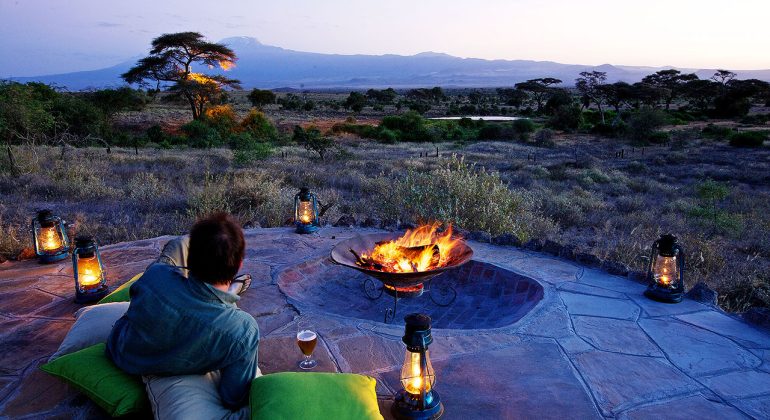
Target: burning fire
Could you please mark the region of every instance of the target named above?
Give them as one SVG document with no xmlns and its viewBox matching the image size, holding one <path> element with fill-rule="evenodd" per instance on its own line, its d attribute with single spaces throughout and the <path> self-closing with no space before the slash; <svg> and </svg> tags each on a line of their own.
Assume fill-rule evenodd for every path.
<svg viewBox="0 0 770 420">
<path fill-rule="evenodd" d="M 457 253 L 460 248 L 461 238 L 452 238 L 452 229 L 451 225 L 442 233 L 438 233 L 439 223 L 429 225 L 423 225 L 413 230 L 409 230 L 402 236 L 394 240 L 378 242 L 374 248 L 358 255 L 355 251 L 351 249 L 356 258 L 356 264 L 362 267 L 386 272 L 403 273 L 428 271 L 448 265 L 457 257 Z"/>
</svg>

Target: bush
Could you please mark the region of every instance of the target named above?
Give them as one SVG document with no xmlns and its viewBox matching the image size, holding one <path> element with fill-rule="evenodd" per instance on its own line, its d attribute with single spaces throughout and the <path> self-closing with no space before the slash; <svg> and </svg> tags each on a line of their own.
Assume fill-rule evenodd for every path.
<svg viewBox="0 0 770 420">
<path fill-rule="evenodd" d="M 534 234 L 540 235 L 553 229 L 553 225 L 536 211 L 536 204 L 530 194 L 523 190 L 510 190 L 502 181 L 498 173 L 479 169 L 454 156 L 437 169 L 427 172 L 409 171 L 404 179 L 384 183 L 389 186 L 387 191 L 381 191 L 383 206 L 399 213 L 395 215 L 386 214 L 385 217 L 401 216 L 410 220 L 433 221 L 438 220 L 455 224 L 465 229 L 486 231 L 494 235 L 505 233 L 512 233 L 525 241 Z"/>
<path fill-rule="evenodd" d="M 216 105 L 208 108 L 205 112 L 204 117 L 202 120 L 210 127 L 214 128 L 222 139 L 226 139 L 231 134 L 236 131 L 238 126 L 237 117 L 233 109 L 230 105 Z"/>
<path fill-rule="evenodd" d="M 527 118 L 522 118 L 513 121 L 512 124 L 513 127 L 517 132 L 522 133 L 530 134 L 534 132 L 536 128 L 535 123 L 531 120 Z"/>
<path fill-rule="evenodd" d="M 481 128 L 479 132 L 478 138 L 481 140 L 497 140 L 503 138 L 503 129 L 500 125 L 496 124 L 488 124 Z"/>
<path fill-rule="evenodd" d="M 548 120 L 548 126 L 559 130 L 572 131 L 576 129 L 581 125 L 582 119 L 582 113 L 580 109 L 577 105 L 562 105 L 555 109 L 552 116 Z"/>
<path fill-rule="evenodd" d="M 710 123 L 700 131 L 706 137 L 722 140 L 729 138 L 734 131 L 728 127 L 720 126 Z"/>
<path fill-rule="evenodd" d="M 535 133 L 534 137 L 534 141 L 537 146 L 546 147 L 551 147 L 555 146 L 555 142 L 553 140 L 555 134 L 552 129 L 544 128 Z"/>
<path fill-rule="evenodd" d="M 275 141 L 278 136 L 277 130 L 270 120 L 261 112 L 253 108 L 242 121 L 239 126 L 241 130 L 250 134 L 255 139 L 261 141 Z"/>
<path fill-rule="evenodd" d="M 204 122 L 199 120 L 195 120 L 186 124 L 181 127 L 182 132 L 187 136 L 187 145 L 196 148 L 208 148 L 221 146 L 223 142 L 221 136 L 218 131 Z"/>
<path fill-rule="evenodd" d="M 257 143 L 247 149 L 238 149 L 234 151 L 233 159 L 235 164 L 242 166 L 257 160 L 262 160 L 271 156 L 273 152 L 273 147 L 268 143 Z"/>
<path fill-rule="evenodd" d="M 269 90 L 263 90 L 254 88 L 249 94 L 248 98 L 251 103 L 254 107 L 261 107 L 265 105 L 275 103 L 276 99 L 276 94 Z"/>
<path fill-rule="evenodd" d="M 168 140 L 168 136 L 166 134 L 159 125 L 156 124 L 147 129 L 145 134 L 148 141 L 153 143 L 160 144 Z"/>
<path fill-rule="evenodd" d="M 767 132 L 761 131 L 744 131 L 733 133 L 730 137 L 729 144 L 734 147 L 755 148 L 762 147 L 763 143 L 768 137 Z"/>
<path fill-rule="evenodd" d="M 307 151 L 312 151 L 318 153 L 322 161 L 323 160 L 327 152 L 335 146 L 334 140 L 330 137 L 322 135 L 319 129 L 315 127 L 311 127 L 306 130 L 299 126 L 295 126 L 292 139 L 296 143 L 305 147 Z"/>
<path fill-rule="evenodd" d="M 650 142 L 656 144 L 664 144 L 668 143 L 671 139 L 670 133 L 662 131 L 656 131 L 649 135 L 647 139 Z"/>
<path fill-rule="evenodd" d="M 659 128 L 665 124 L 666 120 L 666 114 L 662 111 L 651 108 L 643 108 L 633 113 L 628 122 L 628 134 L 632 139 L 640 141 L 649 141 Z"/>
</svg>

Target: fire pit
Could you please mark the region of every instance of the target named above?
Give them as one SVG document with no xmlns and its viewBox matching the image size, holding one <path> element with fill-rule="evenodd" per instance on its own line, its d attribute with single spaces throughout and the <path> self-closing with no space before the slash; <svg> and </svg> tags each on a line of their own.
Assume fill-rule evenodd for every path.
<svg viewBox="0 0 770 420">
<path fill-rule="evenodd" d="M 399 298 L 418 297 L 428 290 L 431 300 L 438 305 L 446 306 L 452 303 L 456 297 L 456 291 L 451 285 L 443 284 L 432 293 L 426 288 L 426 284 L 432 279 L 447 270 L 456 268 L 470 261 L 474 251 L 460 238 L 453 237 L 451 227 L 442 233 L 437 232 L 439 225 L 434 224 L 419 227 L 402 235 L 395 233 L 385 233 L 360 236 L 341 242 L 332 250 L 331 257 L 337 263 L 363 272 L 370 276 L 363 283 L 364 292 L 371 299 L 378 299 L 384 292 L 394 297 L 394 307 L 385 313 L 385 323 L 395 316 Z M 382 283 L 379 288 L 370 278 L 378 279 Z"/>
</svg>

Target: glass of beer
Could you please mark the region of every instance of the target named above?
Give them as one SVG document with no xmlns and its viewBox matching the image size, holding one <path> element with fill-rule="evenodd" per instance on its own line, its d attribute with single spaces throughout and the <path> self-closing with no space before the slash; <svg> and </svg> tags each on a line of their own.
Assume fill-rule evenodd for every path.
<svg viewBox="0 0 770 420">
<path fill-rule="evenodd" d="M 317 362 L 311 358 L 317 343 L 317 334 L 311 323 L 307 319 L 303 319 L 297 322 L 297 343 L 304 356 L 303 360 L 299 362 L 299 367 L 306 370 L 311 369 L 317 366 Z"/>
</svg>

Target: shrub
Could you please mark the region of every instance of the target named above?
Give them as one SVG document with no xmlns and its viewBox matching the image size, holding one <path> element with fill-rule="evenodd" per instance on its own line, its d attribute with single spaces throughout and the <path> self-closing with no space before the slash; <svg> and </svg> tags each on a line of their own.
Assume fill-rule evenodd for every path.
<svg viewBox="0 0 770 420">
<path fill-rule="evenodd" d="M 551 147 L 555 146 L 553 139 L 555 135 L 554 131 L 547 128 L 543 128 L 535 133 L 533 138 L 535 145 L 543 147 Z"/>
<path fill-rule="evenodd" d="M 275 103 L 276 99 L 276 94 L 269 90 L 263 90 L 254 88 L 249 94 L 248 98 L 251 103 L 254 107 L 261 107 L 265 105 Z"/>
<path fill-rule="evenodd" d="M 240 129 L 245 132 L 249 133 L 252 138 L 261 141 L 275 141 L 278 136 L 277 130 L 270 120 L 261 112 L 253 108 L 240 123 Z"/>
<path fill-rule="evenodd" d="M 559 130 L 572 131 L 578 128 L 582 121 L 582 113 L 580 109 L 577 105 L 562 105 L 555 109 L 548 121 L 548 126 Z"/>
<path fill-rule="evenodd" d="M 503 138 L 503 130 L 501 126 L 497 124 L 488 124 L 481 128 L 479 132 L 478 138 L 481 140 L 497 140 Z"/>
<path fill-rule="evenodd" d="M 640 141 L 649 141 L 656 131 L 665 124 L 666 116 L 664 112 L 653 108 L 643 108 L 633 113 L 628 122 L 628 134 L 632 139 Z"/>
<path fill-rule="evenodd" d="M 729 144 L 734 147 L 755 148 L 762 147 L 763 143 L 768 137 L 767 132 L 761 131 L 744 131 L 733 133 L 729 138 Z"/>
<path fill-rule="evenodd" d="M 147 140 L 153 143 L 160 144 L 167 140 L 169 138 L 159 125 L 156 124 L 147 129 L 146 134 Z"/>
<path fill-rule="evenodd" d="M 126 186 L 126 195 L 133 200 L 143 203 L 151 203 L 170 193 L 170 188 L 156 176 L 150 172 L 139 172 L 132 177 L 128 182 Z"/>
<path fill-rule="evenodd" d="M 454 156 L 436 169 L 426 172 L 409 171 L 403 179 L 398 180 L 386 191 L 381 191 L 381 199 L 388 208 L 399 209 L 400 215 L 412 220 L 432 221 L 437 220 L 453 223 L 465 229 L 486 231 L 494 235 L 505 233 L 515 233 L 521 240 L 526 240 L 536 233 L 541 236 L 545 232 L 553 230 L 553 226 L 549 221 L 538 214 L 534 201 L 530 194 L 523 190 L 510 190 L 502 181 L 498 173 L 490 172 L 467 163 L 461 158 Z"/>
<path fill-rule="evenodd" d="M 245 165 L 257 160 L 262 160 L 271 156 L 273 152 L 273 147 L 268 143 L 257 143 L 247 149 L 238 149 L 234 151 L 233 160 L 236 165 Z"/>
<path fill-rule="evenodd" d="M 311 127 L 306 130 L 299 126 L 295 126 L 292 139 L 294 141 L 298 144 L 304 146 L 306 150 L 318 153 L 321 159 L 323 160 L 327 152 L 335 146 L 334 140 L 330 137 L 322 135 L 319 129 L 315 127 Z"/>
<path fill-rule="evenodd" d="M 671 139 L 670 133 L 663 131 L 657 131 L 650 134 L 647 139 L 650 142 L 656 144 L 663 144 L 668 143 Z"/>
<path fill-rule="evenodd" d="M 733 131 L 730 127 L 719 126 L 712 123 L 710 123 L 700 131 L 706 137 L 722 140 L 729 138 Z"/>
<path fill-rule="evenodd" d="M 207 125 L 215 129 L 219 134 L 222 139 L 226 139 L 231 134 L 236 131 L 238 126 L 237 117 L 233 109 L 230 105 L 216 105 L 208 108 L 205 112 L 203 120 Z"/>
<path fill-rule="evenodd" d="M 182 132 L 187 136 L 187 142 L 188 146 L 196 148 L 208 148 L 220 146 L 222 143 L 222 138 L 218 131 L 204 122 L 199 120 L 195 120 L 186 124 L 181 127 Z"/>
<path fill-rule="evenodd" d="M 521 119 L 517 119 L 512 122 L 512 126 L 517 132 L 529 134 L 535 132 L 536 126 L 533 121 L 527 118 L 523 118 Z"/>
</svg>

